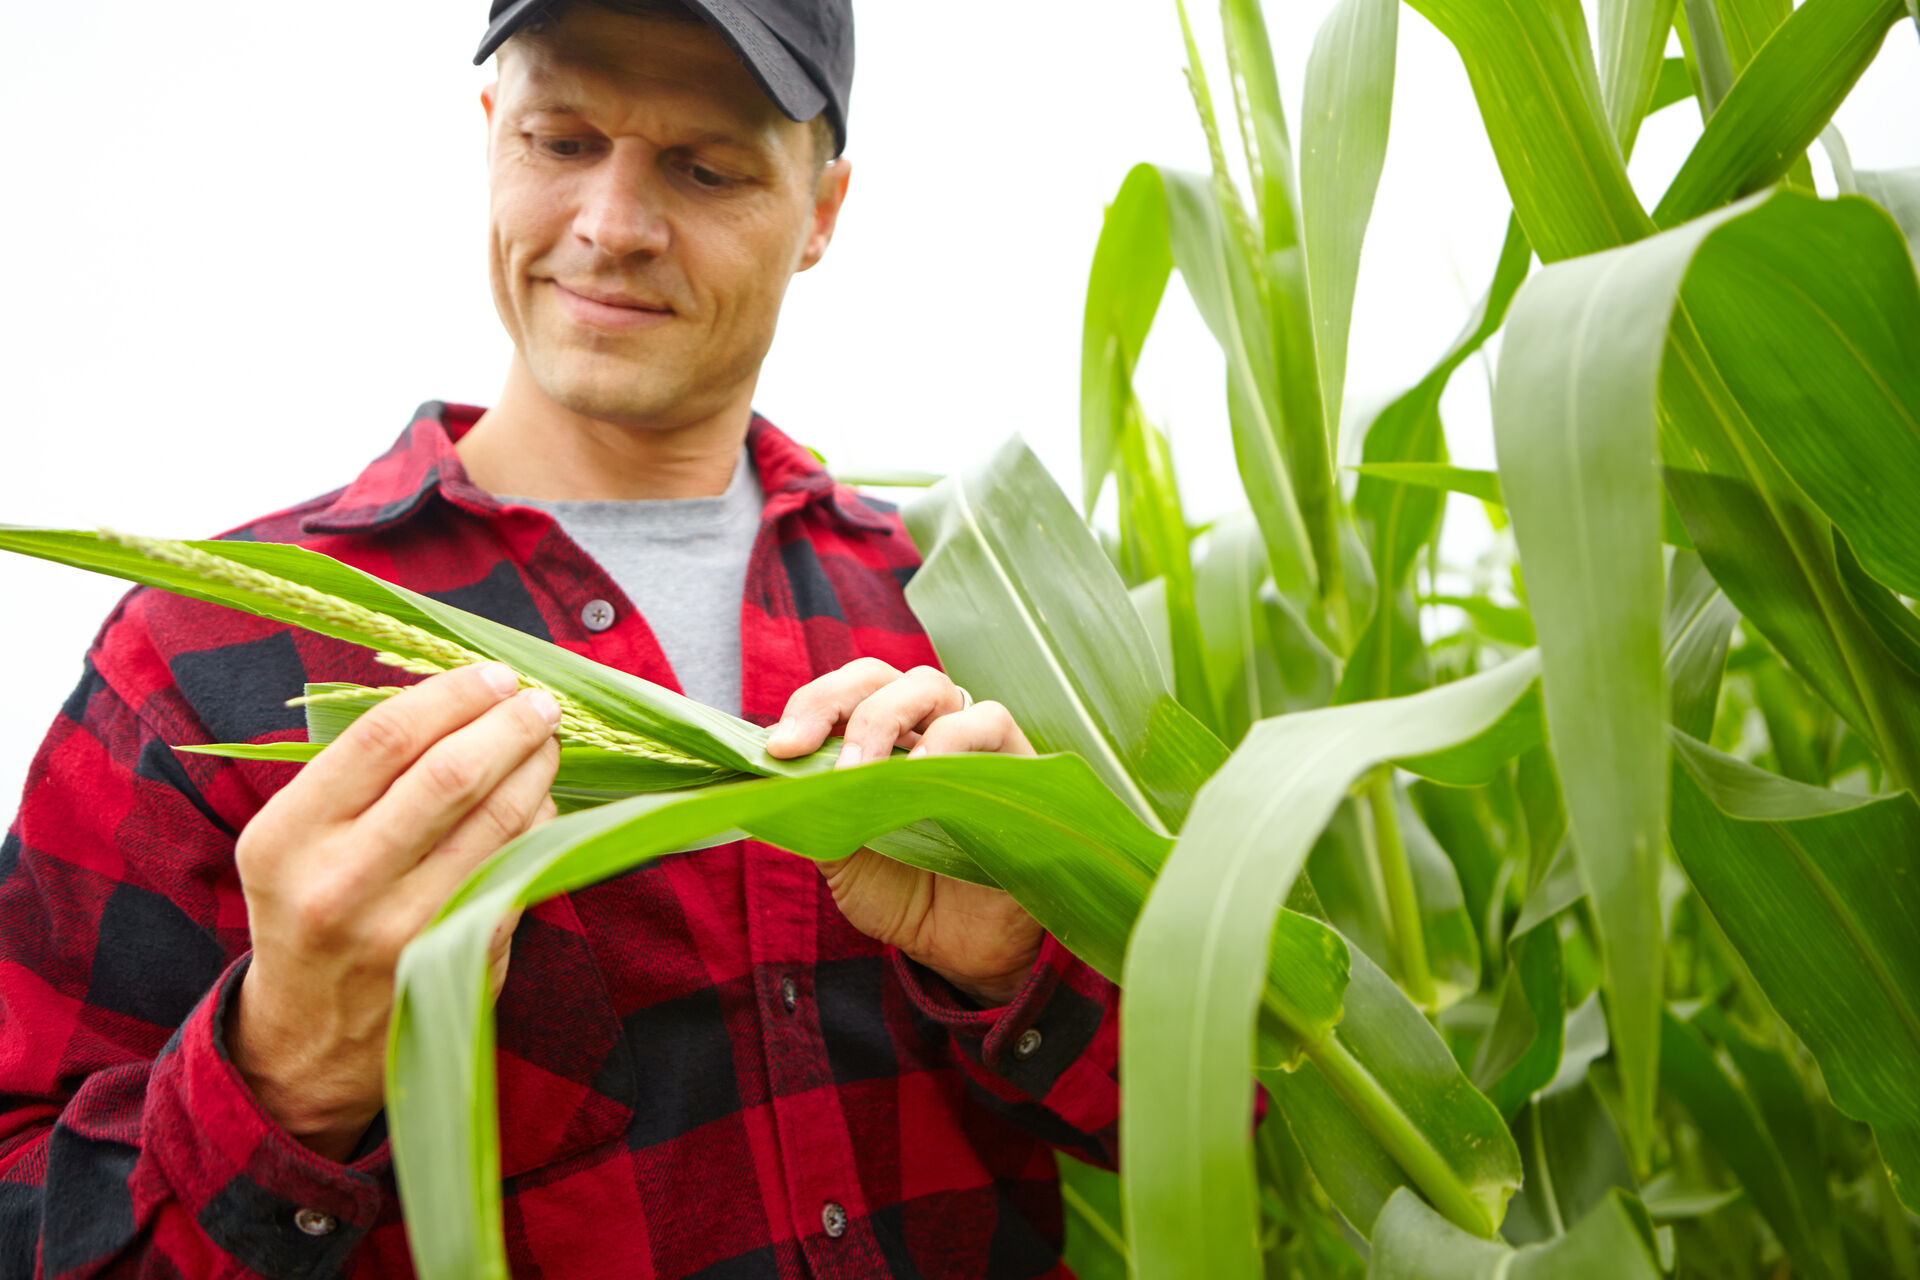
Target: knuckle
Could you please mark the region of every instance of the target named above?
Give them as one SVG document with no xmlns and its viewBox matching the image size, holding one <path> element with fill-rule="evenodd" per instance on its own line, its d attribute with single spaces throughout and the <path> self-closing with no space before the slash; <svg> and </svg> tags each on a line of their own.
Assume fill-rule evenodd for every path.
<svg viewBox="0 0 1920 1280">
<path fill-rule="evenodd" d="M 856 659 L 841 670 L 864 677 L 890 679 L 899 677 L 900 672 L 890 664 L 875 657 L 867 656 Z"/>
<path fill-rule="evenodd" d="M 396 762 L 411 756 L 414 738 L 399 720 L 397 714 L 381 714 L 387 703 L 358 718 L 344 736 L 357 753 L 382 761 Z"/>
<path fill-rule="evenodd" d="M 975 703 L 973 710 L 978 713 L 983 721 L 992 728 L 1008 730 L 1014 727 L 1014 721 L 1010 712 L 1001 702 L 989 701 Z"/>
<path fill-rule="evenodd" d="M 473 793 L 477 785 L 478 771 L 471 762 L 450 752 L 441 751 L 429 754 L 418 766 L 429 789 L 443 799 L 450 802 L 464 799 Z"/>
</svg>

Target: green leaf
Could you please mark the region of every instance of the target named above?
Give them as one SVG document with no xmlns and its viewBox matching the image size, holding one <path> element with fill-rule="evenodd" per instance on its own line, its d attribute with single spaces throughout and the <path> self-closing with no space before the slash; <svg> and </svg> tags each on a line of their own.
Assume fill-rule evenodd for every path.
<svg viewBox="0 0 1920 1280">
<path fill-rule="evenodd" d="M 1744 73 L 1756 53 L 1790 15 L 1793 9 L 1792 0 L 1717 0 L 1717 7 L 1731 68 L 1736 77 Z"/>
<path fill-rule="evenodd" d="M 1486 740 L 1511 748 L 1499 729 L 1531 690 L 1535 666 L 1529 654 L 1489 672 L 1412 697 L 1300 713 L 1260 723 L 1201 793 L 1129 942 L 1125 978 L 1130 1022 L 1122 1034 L 1122 1076 L 1127 1082 L 1122 1136 L 1130 1242 L 1137 1269 L 1153 1275 L 1181 1266 L 1206 1275 L 1248 1275 L 1258 1260 L 1249 1133 L 1252 1099 L 1243 1084 L 1273 922 L 1317 835 L 1354 779 L 1396 756 L 1437 758 L 1459 747 L 1463 765 L 1487 776 L 1497 764 Z M 1517 1172 L 1496 1111 L 1469 1087 L 1429 1026 L 1393 991 L 1447 1066 L 1440 1078 L 1420 1076 L 1412 1093 L 1395 1092 L 1348 1047 L 1378 1033 L 1351 1003 L 1338 1033 L 1302 1037 L 1305 1055 L 1412 1180 L 1450 1216 L 1485 1235 L 1494 1231 Z M 1387 1033 L 1405 1062 L 1404 1030 Z M 1318 1140 L 1295 1129 L 1309 1153 Z M 1368 965 L 1355 956 L 1353 984 Z"/>
<path fill-rule="evenodd" d="M 1704 119 L 1710 120 L 1732 88 L 1736 74 L 1715 0 L 1685 0 L 1685 30 L 1691 38 L 1691 49 L 1700 78 L 1700 97 Z"/>
<path fill-rule="evenodd" d="M 1708 1035 L 1732 1061 L 1741 1087 L 1765 1123 L 1767 1134 L 1780 1154 L 1810 1230 L 1813 1246 L 1825 1256 L 1831 1269 L 1844 1273 L 1846 1268 L 1828 1177 L 1829 1162 L 1819 1114 L 1799 1074 L 1781 1051 L 1758 1042 L 1716 1006 L 1706 1006 L 1691 1018 L 1692 1025 Z"/>
<path fill-rule="evenodd" d="M 1660 540 L 1660 487 L 1656 469 L 1659 377 L 1678 286 L 1701 239 L 1736 213 L 1730 212 L 1641 244 L 1552 265 L 1531 281 L 1516 299 L 1493 398 L 1496 445 L 1544 664 L 1543 696 L 1579 863 L 1593 906 L 1614 1045 L 1626 1100 L 1629 1144 L 1642 1168 L 1649 1159 L 1657 1065 L 1662 947 L 1658 886 L 1666 803 L 1661 627 L 1664 578 Z"/>
<path fill-rule="evenodd" d="M 1663 71 L 1663 56 L 1676 0 L 1601 0 L 1598 21 L 1599 74 L 1608 121 L 1624 152 L 1630 152 L 1641 121 L 1651 111 Z"/>
<path fill-rule="evenodd" d="M 1835 126 L 1830 126 L 1821 133 L 1821 141 L 1830 157 L 1838 191 L 1842 195 L 1861 195 L 1880 205 L 1900 228 L 1916 261 L 1920 263 L 1920 167 L 1876 171 L 1855 169 L 1843 137 Z"/>
<path fill-rule="evenodd" d="M 1620 147 L 1607 120 L 1580 0 L 1408 0 L 1412 7 L 1435 24 L 1460 53 L 1516 212 L 1534 250 L 1544 262 L 1554 262 L 1639 239 L 1653 229 L 1628 180 Z"/>
<path fill-rule="evenodd" d="M 1662 1020 L 1662 1081 L 1668 1093 L 1684 1106 L 1713 1149 L 1723 1158 L 1792 1259 L 1795 1273 L 1816 1277 L 1846 1276 L 1844 1259 L 1821 1249 L 1810 1217 L 1787 1166 L 1750 1097 L 1716 1061 L 1709 1045 L 1695 1028 L 1669 1013 Z"/>
<path fill-rule="evenodd" d="M 1648 115 L 1653 114 L 1693 96 L 1694 90 L 1688 74 L 1684 58 L 1667 58 L 1663 62 Z"/>
<path fill-rule="evenodd" d="M 1423 596 L 1420 602 L 1426 605 L 1439 605 L 1457 608 L 1466 613 L 1476 628 L 1488 639 L 1522 648 L 1533 647 L 1537 640 L 1530 614 L 1524 608 L 1502 605 L 1484 597 L 1466 597 L 1449 595 Z"/>
<path fill-rule="evenodd" d="M 1696 554 L 1677 551 L 1670 564 L 1663 630 L 1665 635 L 1663 663 L 1669 684 L 1672 722 L 1691 737 L 1707 740 L 1711 733 L 1736 611 L 1720 590 Z"/>
<path fill-rule="evenodd" d="M 969 755 L 914 760 L 896 758 L 838 772 L 749 782 L 622 801 L 550 822 L 507 846 L 465 882 L 430 926 L 401 955 L 389 1048 L 387 1111 L 416 1268 L 424 1280 L 504 1276 L 497 1113 L 487 946 L 497 922 L 513 910 L 629 870 L 656 856 L 738 831 L 813 858 L 841 857 L 882 834 L 925 817 L 955 819 L 968 833 L 969 849 L 1062 942 L 1110 977 L 1118 972 L 1127 935 L 1168 842 L 1141 822 L 1078 758 Z M 1292 964 L 1308 983 L 1321 976 L 1297 966 L 1313 949 L 1339 945 L 1329 930 L 1301 917 L 1301 925 L 1280 934 L 1305 946 L 1279 950 L 1276 963 Z"/>
<path fill-rule="evenodd" d="M 1299 213 L 1295 205 L 1294 158 L 1260 0 L 1221 0 L 1222 30 L 1249 167 L 1253 176 L 1264 247 L 1268 253 L 1297 246 Z"/>
<path fill-rule="evenodd" d="M 1564 982 L 1560 942 L 1554 917 L 1550 915 L 1532 928 L 1517 934 L 1507 945 L 1507 966 L 1495 1020 L 1479 1047 L 1470 1072 L 1473 1081 L 1510 1121 L 1536 1092 L 1552 1080 L 1559 1066 L 1564 1036 Z"/>
<path fill-rule="evenodd" d="M 1134 582 L 1158 579 L 1164 584 L 1164 617 L 1174 692 L 1179 701 L 1212 729 L 1215 715 L 1195 612 L 1193 566 L 1172 456 L 1165 436 L 1144 417 L 1136 404 L 1123 427 L 1118 475 L 1122 567 Z"/>
<path fill-rule="evenodd" d="M 924 560 L 908 588 L 908 600 L 935 643 L 947 673 L 977 695 L 1005 703 L 1038 750 L 1076 752 L 1148 822 L 1177 830 L 1193 795 L 1226 757 L 1225 747 L 1172 697 L 1149 637 L 1106 555 L 1044 468 L 1016 436 L 979 469 L 950 476 L 909 508 L 904 516 Z"/>
<path fill-rule="evenodd" d="M 1427 964 L 1436 988 L 1435 1009 L 1445 1010 L 1478 989 L 1480 970 L 1478 938 L 1455 867 L 1401 787 L 1395 787 L 1398 827 L 1411 874 Z"/>
<path fill-rule="evenodd" d="M 1082 502 L 1090 513 L 1110 470 L 1133 398 L 1132 375 L 1174 265 L 1169 244 L 1165 198 L 1155 172 L 1145 165 L 1131 171 L 1106 212 L 1089 275 L 1082 334 L 1081 413 Z"/>
<path fill-rule="evenodd" d="M 1900 1163 L 1920 1154 L 1920 943 L 1920 891 L 1906 858 L 1889 857 L 1886 851 L 1920 849 L 1920 807 L 1909 793 L 1878 800 L 1809 787 L 1760 771 L 1682 735 L 1675 735 L 1672 843 L 1694 887 L 1777 1011 L 1817 1059 L 1836 1107 L 1873 1127 L 1904 1201 L 1920 1209 L 1920 1163 Z"/>
<path fill-rule="evenodd" d="M 1518 1249 L 1468 1236 L 1405 1191 L 1396 1193 L 1379 1220 L 1367 1273 L 1368 1280 L 1659 1280 L 1664 1274 L 1644 1210 L 1622 1191 L 1614 1190 L 1568 1234 L 1553 1241 Z"/>
<path fill-rule="evenodd" d="M 1433 538 L 1443 507 L 1443 499 L 1435 490 L 1381 478 L 1364 465 L 1354 499 L 1355 516 L 1368 535 L 1376 585 L 1376 604 L 1342 676 L 1336 701 L 1349 702 L 1413 693 L 1431 681 L 1411 595 L 1404 589 L 1419 549 Z M 1438 412 L 1440 398 L 1454 371 L 1499 327 L 1529 265 L 1530 251 L 1516 221 L 1510 223 L 1494 279 L 1453 344 L 1421 382 L 1386 407 L 1367 427 L 1362 458 L 1376 466 L 1430 465 L 1445 461 L 1445 444 Z"/>
<path fill-rule="evenodd" d="M 1305 517 L 1309 495 L 1298 491 L 1301 484 L 1330 488 L 1331 476 L 1318 477 L 1326 469 L 1324 429 L 1315 405 L 1307 453 L 1319 449 L 1319 464 L 1296 468 L 1292 457 L 1299 433 L 1282 416 L 1272 337 L 1254 270 L 1234 244 L 1216 202 L 1213 182 L 1195 175 L 1145 166 L 1159 182 L 1166 205 L 1173 256 L 1198 310 L 1224 351 L 1227 365 L 1229 413 L 1239 474 L 1276 567 L 1298 563 L 1311 566 L 1309 581 L 1317 585 L 1328 566 Z"/>
<path fill-rule="evenodd" d="M 1634 1188 L 1625 1153 L 1605 1107 L 1584 1075 L 1561 1087 L 1549 1089 L 1523 1109 L 1516 1120 L 1513 1131 L 1525 1164 L 1525 1180 L 1512 1205 L 1502 1234 L 1513 1244 L 1534 1244 L 1566 1235 L 1569 1225 L 1582 1220 L 1616 1190 L 1632 1192 Z"/>
<path fill-rule="evenodd" d="M 668 744 L 700 762 L 687 766 L 687 784 L 709 780 L 719 771 L 798 776 L 832 767 L 833 751 L 790 762 L 766 754 L 767 730 L 504 625 L 383 580 L 303 547 L 264 542 L 192 541 L 180 545 L 351 604 L 513 666 L 521 674 L 582 703 L 610 725 Z M 433 656 L 400 633 L 317 600 L 291 599 L 216 580 L 90 533 L 0 525 L 0 547 L 141 583 L 295 625 L 348 642 L 417 657 Z"/>
<path fill-rule="evenodd" d="M 1334 688 L 1339 662 L 1296 610 L 1287 593 L 1266 587 L 1268 563 L 1258 524 L 1248 511 L 1225 515 L 1206 533 L 1203 552 L 1195 567 L 1195 607 L 1202 640 L 1204 662 L 1224 739 L 1236 744 L 1253 722 L 1275 715 L 1327 704 Z"/>
<path fill-rule="evenodd" d="M 1120 1189 L 1117 1174 L 1093 1167 L 1062 1153 L 1057 1158 L 1066 1227 L 1062 1260 L 1080 1280 L 1128 1280 L 1128 1258 L 1121 1223 Z"/>
<path fill-rule="evenodd" d="M 1745 227 L 1730 227 L 1709 257 L 1705 254 L 1686 290 L 1687 307 L 1707 348 L 1720 354 L 1718 373 L 1753 431 L 1823 513 L 1839 527 L 1872 576 L 1907 595 L 1920 594 L 1920 508 L 1909 496 L 1920 482 L 1920 363 L 1912 356 L 1920 325 L 1920 291 L 1900 231 L 1878 207 L 1856 198 L 1783 207 Z"/>
<path fill-rule="evenodd" d="M 1352 468 L 1362 476 L 1393 483 L 1459 493 L 1499 506 L 1505 506 L 1497 472 L 1463 468 L 1448 464 L 1431 462 L 1373 462 L 1361 464 Z"/>
<path fill-rule="evenodd" d="M 1905 12 L 1904 0 L 1805 0 L 1758 51 L 1713 113 L 1703 133 L 1655 209 L 1652 220 L 1661 227 L 1676 227 L 1736 198 L 1778 181 L 1812 144 L 1876 54 L 1888 30 Z"/>
<path fill-rule="evenodd" d="M 1337 450 L 1351 315 L 1363 240 L 1383 167 L 1388 138 L 1395 67 L 1399 0 L 1341 0 L 1318 30 L 1306 68 L 1301 127 L 1300 188 L 1302 223 L 1320 385 L 1330 455 Z"/>
</svg>

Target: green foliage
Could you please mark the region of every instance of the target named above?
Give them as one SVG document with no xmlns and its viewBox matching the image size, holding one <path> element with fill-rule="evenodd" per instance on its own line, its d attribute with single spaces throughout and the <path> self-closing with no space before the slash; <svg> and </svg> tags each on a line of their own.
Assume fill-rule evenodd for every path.
<svg viewBox="0 0 1920 1280">
<path fill-rule="evenodd" d="M 1067 945 L 1123 987 L 1123 1175 L 1063 1164 L 1070 1261 L 1083 1276 L 1920 1276 L 1920 807 L 1920 555 L 1920 282 L 1920 179 L 1854 170 L 1829 120 L 1909 0 L 1601 0 L 1593 33 L 1580 0 L 1409 0 L 1458 50 L 1515 210 L 1488 292 L 1426 376 L 1339 440 L 1354 284 L 1388 135 L 1398 8 L 1387 0 L 1341 0 L 1313 46 L 1296 158 L 1259 4 L 1222 0 L 1232 117 L 1217 107 L 1183 9 L 1187 70 L 1212 163 L 1203 175 L 1141 164 L 1125 176 L 1093 251 L 1082 345 L 1080 509 L 1018 442 L 930 488 L 907 515 L 925 561 L 908 596 L 955 678 L 1008 706 L 1046 757 L 888 760 L 845 772 L 765 756 L 765 732 L 543 643 L 290 547 L 190 544 L 313 591 L 274 595 L 90 534 L 0 528 L 0 545 L 240 607 L 413 659 L 459 650 L 500 659 L 571 700 L 589 733 L 565 743 L 556 797 L 568 813 L 482 867 L 404 957 L 391 1047 L 389 1115 L 418 1271 L 426 1278 L 504 1274 L 485 940 L 503 913 L 662 855 L 746 832 L 816 859 L 868 844 L 908 863 L 1006 888 Z M 1133 374 L 1176 270 L 1218 342 L 1245 509 L 1192 529 L 1164 437 L 1134 393 Z M 1453 373 L 1498 332 L 1495 474 L 1452 466 L 1438 405 Z M 1703 133 L 1651 214 L 1627 182 L 1625 159 L 1646 114 L 1692 97 Z M 310 743 L 216 747 L 253 758 L 308 759 L 382 691 L 310 689 Z M 1484 503 L 1501 535 L 1481 564 L 1449 566 L 1436 551 L 1450 491 Z M 1804 151 L 1823 137 L 1842 196 L 1815 196 Z M 1111 479 L 1119 526 L 1100 538 L 1087 523 Z"/>
</svg>

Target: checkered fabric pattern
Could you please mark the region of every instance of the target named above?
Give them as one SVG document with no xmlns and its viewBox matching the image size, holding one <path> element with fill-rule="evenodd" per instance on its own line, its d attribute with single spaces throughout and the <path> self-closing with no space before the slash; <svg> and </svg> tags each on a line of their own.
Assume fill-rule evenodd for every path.
<svg viewBox="0 0 1920 1280">
<path fill-rule="evenodd" d="M 548 1277 L 1059 1277 L 1062 1225 L 1053 1148 L 1107 1163 L 1116 1152 L 1116 992 L 1050 938 L 1023 994 L 1002 1010 L 978 1011 L 942 980 L 856 932 L 841 918 L 812 863 L 750 841 L 675 857 L 530 910 L 519 927 L 498 1018 L 506 1236 L 516 1275 Z M 30 772 L 21 810 L 0 851 L 0 1273 L 9 1276 L 405 1276 L 411 1273 L 388 1151 L 376 1126 L 352 1164 L 335 1164 L 301 1147 L 262 1113 L 223 1051 L 222 1023 L 248 957 L 248 922 L 232 856 L 236 834 L 293 769 L 173 753 L 171 744 L 301 739 L 302 714 L 283 705 L 306 681 L 392 682 L 396 673 L 344 643 L 160 592 L 137 590 L 109 618 Z M 467 480 L 453 446 L 480 410 L 432 403 L 351 486 L 226 535 L 297 543 L 669 686 L 678 687 L 647 624 L 608 576 L 541 511 L 502 504 Z M 748 440 L 768 499 L 742 602 L 743 702 L 748 718 L 770 725 L 799 684 L 867 654 L 904 668 L 935 659 L 902 596 L 917 557 L 892 509 L 835 483 L 807 451 L 757 418 Z M 613 625 L 592 631 L 581 616 L 594 601 L 614 606 Z"/>
</svg>

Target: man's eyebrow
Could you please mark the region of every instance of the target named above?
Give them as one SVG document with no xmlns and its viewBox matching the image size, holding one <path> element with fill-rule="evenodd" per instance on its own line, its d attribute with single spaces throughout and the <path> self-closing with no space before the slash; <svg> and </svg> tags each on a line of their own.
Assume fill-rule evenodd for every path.
<svg viewBox="0 0 1920 1280">
<path fill-rule="evenodd" d="M 582 110 L 574 103 L 561 99 L 548 99 L 534 102 L 522 108 L 523 114 L 578 115 L 583 114 Z"/>
</svg>

